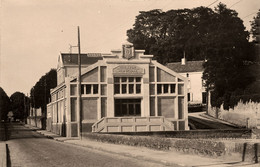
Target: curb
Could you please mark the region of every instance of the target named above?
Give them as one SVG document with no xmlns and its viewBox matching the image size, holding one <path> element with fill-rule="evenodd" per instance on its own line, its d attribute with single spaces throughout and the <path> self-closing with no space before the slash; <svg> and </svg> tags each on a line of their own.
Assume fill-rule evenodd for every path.
<svg viewBox="0 0 260 167">
<path fill-rule="evenodd" d="M 7 167 L 7 144 L 5 143 L 0 143 L 0 150 L 2 150 L 0 153 L 0 166 L 3 167 Z"/>
</svg>

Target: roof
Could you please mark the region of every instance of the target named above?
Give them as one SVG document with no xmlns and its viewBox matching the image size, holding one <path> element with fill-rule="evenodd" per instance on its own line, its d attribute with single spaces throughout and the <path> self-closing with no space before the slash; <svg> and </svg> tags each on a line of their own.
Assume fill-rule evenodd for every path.
<svg viewBox="0 0 260 167">
<path fill-rule="evenodd" d="M 87 53 L 85 54 L 81 54 L 81 64 L 93 64 L 97 62 L 98 60 L 102 60 L 103 58 L 102 59 L 102 54 L 100 53 Z M 61 54 L 63 65 L 77 65 L 78 63 L 78 54 L 72 53 L 61 53 Z"/>
<path fill-rule="evenodd" d="M 204 71 L 203 65 L 204 61 L 186 61 L 185 65 L 181 65 L 181 62 L 168 63 L 166 66 L 170 69 L 174 71 L 179 73 L 190 72 L 200 72 Z"/>
</svg>

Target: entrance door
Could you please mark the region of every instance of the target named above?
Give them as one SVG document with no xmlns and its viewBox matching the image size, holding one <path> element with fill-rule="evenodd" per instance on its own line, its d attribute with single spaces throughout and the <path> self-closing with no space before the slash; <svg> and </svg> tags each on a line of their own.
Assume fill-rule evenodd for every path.
<svg viewBox="0 0 260 167">
<path fill-rule="evenodd" d="M 132 116 L 141 116 L 141 99 L 115 99 L 115 117 Z"/>
</svg>

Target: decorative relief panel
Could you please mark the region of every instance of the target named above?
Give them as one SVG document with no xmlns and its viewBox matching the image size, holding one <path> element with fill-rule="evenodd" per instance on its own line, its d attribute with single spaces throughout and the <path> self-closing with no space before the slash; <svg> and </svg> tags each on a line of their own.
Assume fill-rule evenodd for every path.
<svg viewBox="0 0 260 167">
<path fill-rule="evenodd" d="M 120 74 L 127 75 L 125 74 L 130 75 L 137 75 L 144 74 L 144 69 L 140 67 L 133 65 L 121 65 L 113 69 L 113 74 Z"/>
</svg>

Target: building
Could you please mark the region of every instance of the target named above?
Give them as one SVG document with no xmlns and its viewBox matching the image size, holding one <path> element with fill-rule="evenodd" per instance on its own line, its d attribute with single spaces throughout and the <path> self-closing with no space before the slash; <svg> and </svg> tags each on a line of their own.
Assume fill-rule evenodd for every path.
<svg viewBox="0 0 260 167">
<path fill-rule="evenodd" d="M 81 109 L 82 113 L 80 115 L 79 94 L 77 93 L 78 79 L 78 65 L 77 54 L 67 54 L 61 53 L 59 57 L 57 70 L 58 86 L 51 90 L 51 101 L 47 106 L 47 130 L 51 131 L 64 136 L 77 136 L 80 128 L 80 120 L 82 120 L 82 132 L 127 132 L 150 131 L 161 131 L 188 130 L 187 99 L 187 79 L 179 74 L 160 64 L 152 59 L 153 55 L 144 55 L 145 50 L 135 50 L 132 44 L 128 43 L 123 45 L 121 50 L 112 50 L 110 54 L 96 54 L 90 53 L 81 55 L 82 68 L 81 75 Z"/>
<path fill-rule="evenodd" d="M 187 84 L 188 92 L 188 100 L 189 104 L 206 104 L 206 99 L 207 97 L 206 90 L 203 84 L 204 84 L 202 77 L 204 69 L 203 66 L 204 61 L 186 61 L 186 59 L 184 57 L 181 62 L 168 63 L 166 66 L 172 70 L 178 73 L 183 76 L 188 78 L 188 86 Z"/>
</svg>

